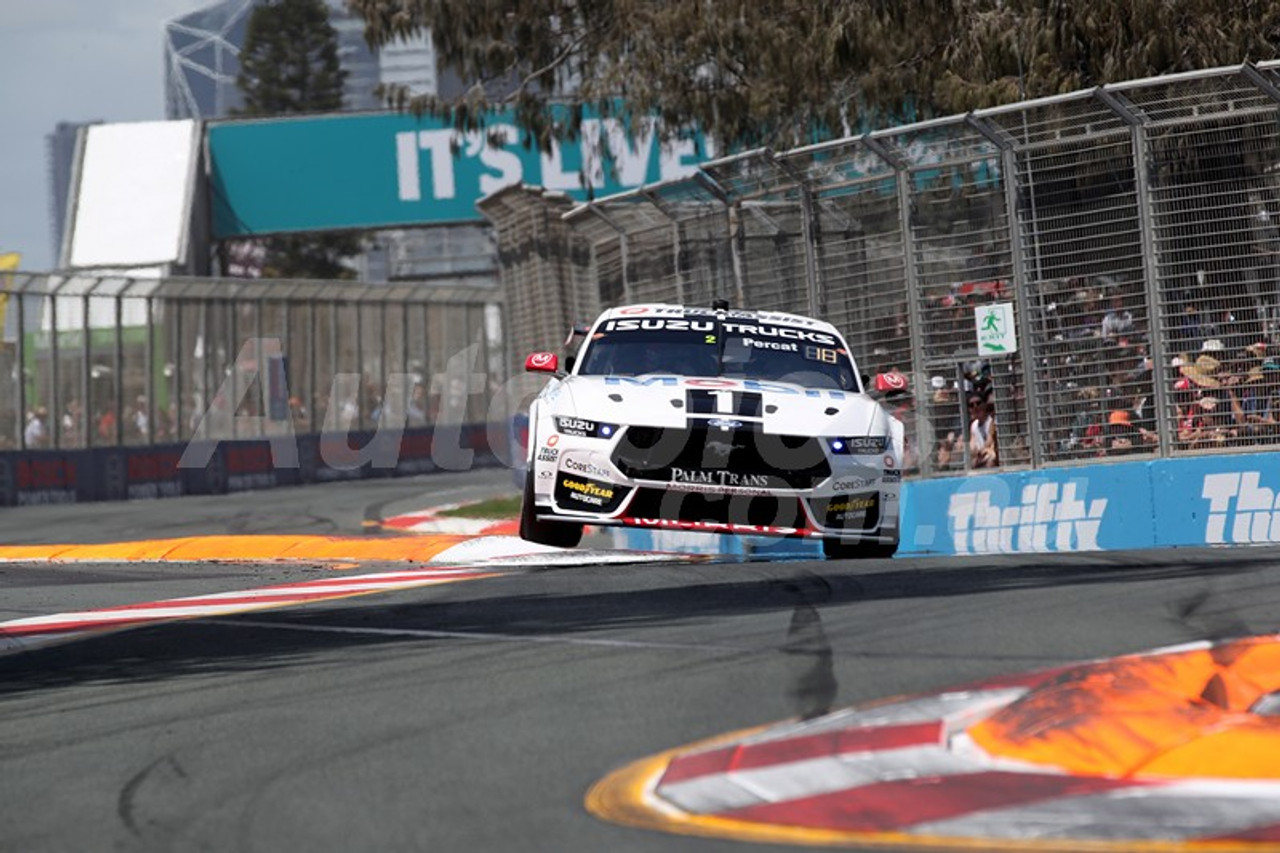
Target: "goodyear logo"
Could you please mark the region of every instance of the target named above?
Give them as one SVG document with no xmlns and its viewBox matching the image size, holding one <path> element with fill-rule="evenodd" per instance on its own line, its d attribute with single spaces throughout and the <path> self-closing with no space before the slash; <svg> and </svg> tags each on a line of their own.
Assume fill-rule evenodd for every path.
<svg viewBox="0 0 1280 853">
<path fill-rule="evenodd" d="M 874 507 L 876 503 L 875 497 L 868 496 L 866 497 L 851 497 L 844 500 L 839 500 L 831 502 L 827 508 L 828 513 L 836 513 L 856 511 L 865 511 Z"/>
<path fill-rule="evenodd" d="M 581 494 L 593 497 L 598 497 L 604 500 L 608 500 L 612 498 L 614 494 L 614 489 L 609 487 L 602 487 L 594 483 L 580 481 L 567 478 L 563 478 L 560 483 L 564 488 Z"/>
</svg>

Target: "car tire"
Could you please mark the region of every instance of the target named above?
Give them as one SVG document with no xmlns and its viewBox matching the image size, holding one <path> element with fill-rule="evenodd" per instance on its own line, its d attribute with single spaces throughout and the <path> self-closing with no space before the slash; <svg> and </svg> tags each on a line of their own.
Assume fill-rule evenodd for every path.
<svg viewBox="0 0 1280 853">
<path fill-rule="evenodd" d="M 522 539 L 539 544 L 565 548 L 574 548 L 580 543 L 583 536 L 584 529 L 582 524 L 559 522 L 547 522 L 537 520 L 534 494 L 534 473 L 531 467 L 526 475 L 519 521 L 519 535 Z"/>
<path fill-rule="evenodd" d="M 837 538 L 824 538 L 822 542 L 824 556 L 829 560 L 852 559 L 887 559 L 894 555 L 898 547 L 898 543 L 885 544 L 873 542 L 868 543 L 860 542 L 847 542 Z"/>
</svg>

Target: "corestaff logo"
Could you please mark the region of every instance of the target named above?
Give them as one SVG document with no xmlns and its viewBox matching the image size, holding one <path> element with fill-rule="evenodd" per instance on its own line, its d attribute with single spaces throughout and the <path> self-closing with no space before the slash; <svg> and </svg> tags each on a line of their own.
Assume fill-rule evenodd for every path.
<svg viewBox="0 0 1280 853">
<path fill-rule="evenodd" d="M 1247 544 L 1280 542 L 1280 496 L 1271 488 L 1261 485 L 1261 472 L 1257 471 L 1206 474 L 1202 486 L 1202 497 L 1210 502 L 1205 532 L 1205 544 Z"/>
</svg>

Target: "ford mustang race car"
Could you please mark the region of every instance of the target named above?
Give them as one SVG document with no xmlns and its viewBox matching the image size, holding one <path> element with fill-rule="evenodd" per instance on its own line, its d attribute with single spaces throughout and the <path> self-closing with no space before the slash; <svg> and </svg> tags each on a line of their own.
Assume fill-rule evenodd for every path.
<svg viewBox="0 0 1280 853">
<path fill-rule="evenodd" d="M 529 541 L 566 547 L 578 545 L 585 524 L 792 537 L 820 537 L 826 557 L 889 556 L 897 549 L 904 426 L 870 395 L 839 332 L 830 323 L 786 313 L 734 310 L 721 301 L 711 308 L 658 304 L 630 305 L 605 311 L 591 327 L 574 330 L 584 339 L 563 370 L 555 352 L 530 353 L 525 370 L 549 374 L 552 379 L 531 403 L 520 535 Z M 887 374 L 875 378 L 882 390 L 905 387 L 904 376 Z"/>
</svg>

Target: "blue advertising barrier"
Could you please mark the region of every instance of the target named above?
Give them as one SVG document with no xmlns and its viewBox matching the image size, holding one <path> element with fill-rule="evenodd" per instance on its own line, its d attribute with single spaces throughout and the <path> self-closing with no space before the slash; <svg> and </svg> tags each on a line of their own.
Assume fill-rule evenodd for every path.
<svg viewBox="0 0 1280 853">
<path fill-rule="evenodd" d="M 939 555 L 1108 550 L 1198 545 L 1280 543 L 1280 453 L 1170 459 L 908 482 L 904 484 L 901 555 Z"/>
<path fill-rule="evenodd" d="M 1155 505 L 1156 543 L 1162 545 L 1194 545 L 1280 543 L 1280 453 L 1238 455 L 1179 460 L 1178 466 L 1163 466 L 1153 470 L 1152 485 Z"/>
</svg>

